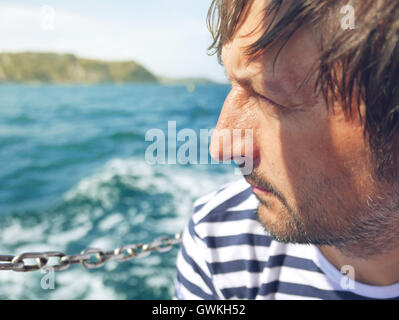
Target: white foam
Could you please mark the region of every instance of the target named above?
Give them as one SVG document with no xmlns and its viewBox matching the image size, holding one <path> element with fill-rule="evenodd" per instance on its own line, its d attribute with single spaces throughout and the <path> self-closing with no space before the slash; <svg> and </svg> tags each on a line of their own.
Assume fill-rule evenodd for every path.
<svg viewBox="0 0 399 320">
<path fill-rule="evenodd" d="M 49 236 L 47 240 L 48 243 L 53 244 L 65 245 L 73 241 L 75 241 L 81 239 L 92 229 L 92 225 L 90 222 L 86 222 L 86 224 L 79 226 L 67 231 L 63 231 L 59 233 L 54 233 L 50 235 Z"/>
<path fill-rule="evenodd" d="M 173 208 L 168 207 L 168 204 L 161 208 L 159 214 L 170 213 L 170 210 L 176 210 L 178 218 L 170 219 L 164 219 L 159 223 L 158 228 L 162 228 L 166 233 L 177 232 L 185 226 L 188 218 L 191 214 L 194 200 L 199 197 L 218 188 L 219 186 L 236 177 L 222 173 L 218 174 L 213 172 L 186 167 L 161 165 L 155 166 L 147 164 L 144 160 L 135 158 L 128 158 L 126 159 L 114 159 L 108 162 L 94 174 L 83 179 L 73 188 L 64 195 L 65 201 L 72 201 L 78 198 L 85 198 L 100 203 L 104 209 L 111 209 L 120 202 L 120 196 L 118 188 L 113 182 L 116 178 L 128 188 L 140 190 L 150 194 L 168 193 L 173 196 Z M 129 217 L 136 217 L 129 222 L 136 225 L 144 221 L 145 216 L 140 216 L 140 212 L 135 211 L 133 216 L 134 204 L 132 202 L 132 207 L 129 211 Z M 122 222 L 121 217 L 108 218 L 100 224 L 100 228 L 107 228 L 106 224 L 111 223 Z M 146 202 L 141 202 L 140 207 L 145 212 L 150 212 L 152 209 L 151 204 Z"/>
<path fill-rule="evenodd" d="M 109 216 L 102 220 L 99 225 L 99 229 L 103 231 L 109 230 L 111 229 L 124 220 L 124 218 L 122 214 L 121 213 L 117 213 Z"/>
<path fill-rule="evenodd" d="M 89 245 L 90 248 L 98 248 L 104 250 L 104 251 L 112 249 L 114 245 L 114 243 L 111 239 L 104 237 L 100 237 L 102 238 L 98 238 L 91 242 Z"/>
<path fill-rule="evenodd" d="M 30 227 L 31 228 L 22 227 L 19 221 L 15 221 L 15 222 L 1 231 L 0 235 L 1 243 L 2 245 L 13 244 L 23 241 L 27 240 L 31 242 L 37 241 L 38 242 L 44 240 L 43 230 L 45 227 L 45 222 L 39 225 Z"/>
<path fill-rule="evenodd" d="M 124 244 L 123 239 L 130 231 L 132 226 L 138 226 L 145 223 L 149 212 L 153 210 L 151 201 L 140 201 L 140 211 L 135 205 L 135 199 L 123 198 L 123 202 L 131 200 L 131 206 L 126 213 L 112 210 L 121 200 L 119 186 L 114 183 L 116 179 L 128 188 L 156 195 L 166 193 L 171 195 L 170 200 L 157 213 L 160 217 L 154 226 L 155 232 L 167 234 L 181 231 L 185 226 L 191 214 L 194 200 L 202 195 L 214 190 L 234 177 L 195 169 L 176 166 L 153 166 L 146 164 L 144 160 L 132 158 L 111 160 L 92 174 L 83 179 L 63 196 L 66 203 L 56 215 L 26 228 L 19 220 L 12 221 L 11 225 L 3 227 L 0 233 L 0 252 L 14 254 L 30 251 L 42 251 L 55 250 L 64 251 L 68 244 L 84 240 L 92 232 L 105 232 L 86 246 L 100 248 L 104 250 L 111 250 Z M 128 293 L 118 292 L 111 286 L 105 285 L 103 273 L 91 273 L 79 266 L 72 266 L 68 270 L 56 274 L 56 290 L 44 291 L 40 288 L 40 280 L 44 275 L 39 272 L 31 273 L 0 272 L 0 295 L 9 299 L 36 299 L 44 297 L 50 299 L 74 299 L 81 297 L 88 299 L 124 299 Z M 155 254 L 136 261 L 133 267 L 118 276 L 119 281 L 132 283 L 132 285 L 145 285 L 157 290 L 168 286 L 172 295 L 173 285 L 171 281 L 176 271 L 171 268 L 163 268 L 161 257 Z M 148 237 L 148 229 L 135 230 L 135 238 L 142 239 Z M 119 265 L 110 261 L 105 267 L 105 272 L 111 272 Z M 82 206 L 68 203 L 81 199 L 92 201 L 93 205 L 84 201 Z M 169 218 L 162 217 L 175 209 L 176 216 Z M 17 252 L 11 252 L 6 248 L 11 245 L 17 246 Z M 70 255 L 78 252 L 65 252 Z M 93 225 L 98 218 L 98 225 Z M 65 231 L 66 226 L 71 229 Z M 92 229 L 98 226 L 98 230 Z"/>
<path fill-rule="evenodd" d="M 191 199 L 213 190 L 231 178 L 223 174 L 217 174 L 205 171 L 201 172 L 197 170 L 175 166 L 152 166 L 148 164 L 143 160 L 131 158 L 125 159 L 114 159 L 105 164 L 98 172 L 82 180 L 72 189 L 63 196 L 66 201 L 70 201 L 78 197 L 82 197 L 101 202 L 104 208 L 111 208 L 118 200 L 119 196 L 119 192 L 111 183 L 114 178 L 118 177 L 122 183 L 129 187 L 136 189 L 144 190 L 149 193 L 155 194 L 161 192 L 169 192 L 176 196 L 180 195 Z"/>
<path fill-rule="evenodd" d="M 96 274 L 92 273 L 89 275 L 86 270 L 77 269 L 73 270 L 69 270 L 65 272 L 56 274 L 56 282 L 57 288 L 51 294 L 51 299 L 72 299 L 83 295 L 85 299 L 94 300 L 102 299 L 107 300 L 123 299 L 124 297 L 123 293 L 118 293 L 104 284 L 104 280 L 101 274 Z"/>
</svg>

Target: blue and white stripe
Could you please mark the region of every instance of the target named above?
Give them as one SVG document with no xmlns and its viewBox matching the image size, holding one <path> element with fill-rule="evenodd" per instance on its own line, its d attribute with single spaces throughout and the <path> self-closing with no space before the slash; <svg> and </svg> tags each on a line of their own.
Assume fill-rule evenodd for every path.
<svg viewBox="0 0 399 320">
<path fill-rule="evenodd" d="M 399 284 L 382 287 L 371 286 L 354 282 L 354 288 L 343 288 L 341 284 L 343 275 L 324 258 L 316 246 L 280 243 L 272 239 L 257 220 L 256 213 L 258 202 L 246 180 L 242 179 L 222 187 L 218 190 L 197 200 L 194 204 L 194 213 L 183 235 L 183 243 L 177 259 L 177 269 L 175 299 L 182 299 L 357 299 L 391 299 L 399 297 Z"/>
</svg>

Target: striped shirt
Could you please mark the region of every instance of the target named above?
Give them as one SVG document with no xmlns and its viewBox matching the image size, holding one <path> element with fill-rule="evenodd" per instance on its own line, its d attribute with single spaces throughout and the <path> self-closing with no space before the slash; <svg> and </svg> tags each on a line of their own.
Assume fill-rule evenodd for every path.
<svg viewBox="0 0 399 320">
<path fill-rule="evenodd" d="M 194 202 L 194 213 L 183 235 L 183 242 L 177 258 L 177 275 L 175 281 L 175 299 L 205 299 L 209 300 L 220 299 L 390 299 L 399 297 L 399 283 L 387 286 L 373 286 L 353 281 L 342 274 L 324 257 L 315 245 L 285 244 L 272 239 L 257 220 L 256 213 L 258 201 L 244 178 L 224 186 L 220 189 Z"/>
</svg>

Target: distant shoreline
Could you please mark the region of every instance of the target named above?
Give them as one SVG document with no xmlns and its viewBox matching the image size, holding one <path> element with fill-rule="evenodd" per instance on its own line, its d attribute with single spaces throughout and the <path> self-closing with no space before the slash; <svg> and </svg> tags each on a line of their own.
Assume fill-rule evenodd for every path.
<svg viewBox="0 0 399 320">
<path fill-rule="evenodd" d="M 215 84 L 225 85 L 206 78 L 195 78 L 195 77 L 176 79 L 156 75 L 135 61 L 110 61 L 82 58 L 78 57 L 73 54 L 60 54 L 52 52 L 28 52 L 8 53 L 4 52 L 0 54 L 0 84 L 48 85 L 87 85 L 110 84 L 152 84 L 184 86 Z"/>
<path fill-rule="evenodd" d="M 187 87 L 193 85 L 196 87 L 207 86 L 229 86 L 229 83 L 216 82 L 202 83 L 163 83 L 159 82 L 151 83 L 139 83 L 141 82 L 133 83 L 126 82 L 122 83 L 113 82 L 95 83 L 61 83 L 31 82 L 0 82 L 0 86 L 16 86 L 39 87 L 45 86 L 64 87 L 84 87 L 107 86 L 162 86 L 169 87 L 167 86 L 174 87 Z"/>
</svg>

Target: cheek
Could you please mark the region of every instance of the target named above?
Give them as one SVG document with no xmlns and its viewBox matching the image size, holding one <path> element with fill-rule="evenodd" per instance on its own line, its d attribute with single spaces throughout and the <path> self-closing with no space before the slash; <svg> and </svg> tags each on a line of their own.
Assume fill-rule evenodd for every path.
<svg viewBox="0 0 399 320">
<path fill-rule="evenodd" d="M 276 132 L 276 140 L 275 150 L 278 150 L 281 163 L 281 171 L 285 171 L 288 180 L 296 180 L 295 177 L 300 176 L 302 172 L 319 172 L 331 167 L 331 163 L 334 162 L 331 153 L 331 144 L 329 140 L 327 132 L 328 124 L 326 116 L 321 112 L 317 113 L 311 111 L 307 112 L 295 112 L 280 118 L 278 129 Z"/>
<path fill-rule="evenodd" d="M 336 166 L 344 175 L 343 184 L 347 186 L 346 191 L 354 197 L 360 198 L 364 195 L 374 191 L 375 186 L 373 182 L 372 173 L 372 165 L 370 161 L 370 151 L 368 145 L 365 140 L 363 131 L 363 127 L 358 119 L 350 120 L 346 119 L 342 113 L 331 117 L 329 128 L 330 136 L 330 146 L 331 152 L 335 157 Z"/>
<path fill-rule="evenodd" d="M 289 187 L 289 191 L 295 199 L 299 197 L 298 190 L 308 193 L 309 197 L 314 197 L 318 192 L 320 198 L 329 198 L 332 194 L 342 199 L 349 197 L 355 199 L 359 195 L 368 191 L 370 187 L 368 153 L 364 142 L 362 126 L 358 123 L 345 119 L 344 115 L 339 113 L 333 115 L 322 112 L 318 114 L 304 115 L 305 119 L 299 119 L 295 124 L 291 121 L 281 122 L 280 132 L 281 152 L 282 163 L 286 172 L 286 182 Z M 334 193 L 322 195 L 321 193 L 330 191 Z"/>
<path fill-rule="evenodd" d="M 368 157 L 368 148 L 363 135 L 363 127 L 358 119 L 358 118 L 351 120 L 346 118 L 341 110 L 330 118 L 328 125 L 330 145 L 331 150 L 333 150 L 337 157 L 342 161 L 345 166 L 349 167 L 355 164 L 358 166 L 365 162 Z"/>
<path fill-rule="evenodd" d="M 347 167 L 351 167 L 365 163 L 367 152 L 363 137 L 363 128 L 357 119 L 350 120 L 345 118 L 343 111 L 337 110 L 334 114 L 330 113 L 322 106 L 311 109 L 316 111 L 312 111 L 297 115 L 297 117 L 281 121 L 280 134 L 280 139 L 286 160 L 288 164 L 298 163 L 317 168 L 321 171 L 327 172 L 341 169 Z"/>
<path fill-rule="evenodd" d="M 268 117 L 263 117 L 257 139 L 260 146 L 260 167 L 262 174 L 272 182 L 282 192 L 294 200 L 299 189 L 312 192 L 317 192 L 317 186 L 327 183 L 333 188 L 341 192 L 360 192 L 369 181 L 368 153 L 363 138 L 363 128 L 359 121 L 346 119 L 343 112 L 338 110 L 332 115 L 321 101 L 308 111 L 296 112 L 281 116 L 279 120 Z"/>
</svg>

